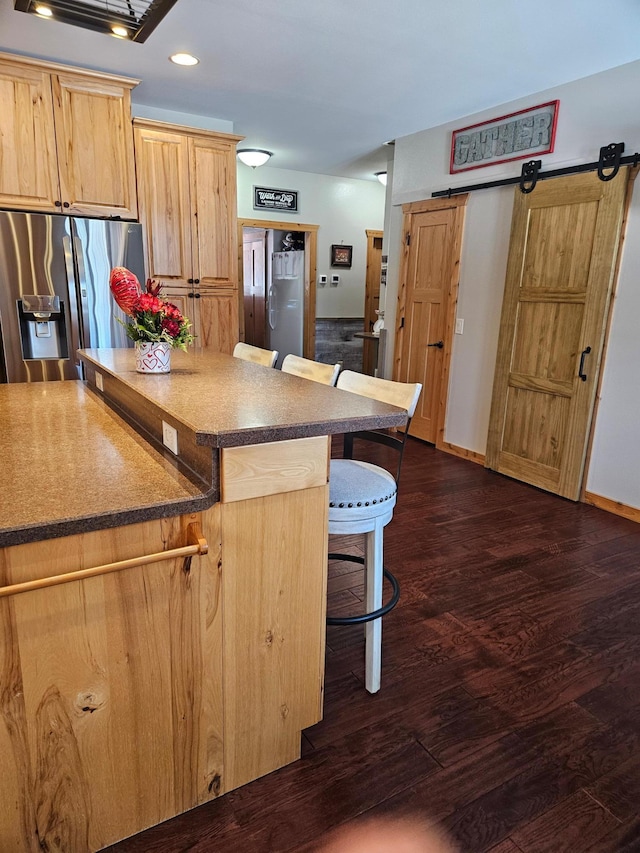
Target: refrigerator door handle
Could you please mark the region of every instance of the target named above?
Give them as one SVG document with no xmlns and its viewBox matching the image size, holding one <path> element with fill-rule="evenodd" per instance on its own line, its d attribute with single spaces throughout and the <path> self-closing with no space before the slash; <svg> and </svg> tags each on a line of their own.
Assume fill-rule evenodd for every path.
<svg viewBox="0 0 640 853">
<path fill-rule="evenodd" d="M 276 300 L 276 291 L 272 285 L 271 285 L 268 292 L 268 320 L 270 329 L 275 331 L 277 316 L 277 305 L 275 304 Z"/>
<path fill-rule="evenodd" d="M 70 326 L 72 356 L 78 370 L 78 375 L 81 379 L 81 365 L 77 352 L 80 346 L 79 312 L 78 307 L 75 270 L 73 257 L 72 240 L 69 235 L 64 235 L 62 240 L 63 244 L 69 306 L 69 314 L 67 318 L 67 322 Z"/>
</svg>

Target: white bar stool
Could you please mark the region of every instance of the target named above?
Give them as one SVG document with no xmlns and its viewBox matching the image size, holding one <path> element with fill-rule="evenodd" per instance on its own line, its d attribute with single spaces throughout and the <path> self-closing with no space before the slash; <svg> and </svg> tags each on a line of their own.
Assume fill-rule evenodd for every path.
<svg viewBox="0 0 640 853">
<path fill-rule="evenodd" d="M 343 371 L 338 378 L 337 387 L 402 408 L 407 412 L 407 424 L 401 438 L 388 432 L 366 431 L 345 435 L 345 458 L 330 460 L 330 476 L 329 533 L 335 535 L 365 534 L 365 558 L 342 554 L 329 554 L 329 559 L 342 559 L 363 564 L 365 568 L 365 613 L 357 616 L 327 617 L 327 625 L 365 624 L 365 686 L 368 692 L 375 693 L 381 688 L 381 667 L 382 617 L 394 607 L 399 597 L 399 585 L 396 579 L 383 565 L 383 529 L 392 519 L 406 438 L 422 387 L 419 383 L 402 383 L 367 376 L 350 371 Z M 400 454 L 395 477 L 380 466 L 352 459 L 354 437 L 390 446 Z M 383 580 L 385 576 L 391 584 L 394 593 L 388 603 L 383 606 Z"/>
</svg>

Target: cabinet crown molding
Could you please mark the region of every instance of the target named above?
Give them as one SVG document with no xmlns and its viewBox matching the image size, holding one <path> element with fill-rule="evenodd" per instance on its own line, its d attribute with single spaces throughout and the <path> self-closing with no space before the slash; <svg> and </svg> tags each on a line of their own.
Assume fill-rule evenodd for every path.
<svg viewBox="0 0 640 853">
<path fill-rule="evenodd" d="M 134 117 L 133 122 L 134 128 L 153 130 L 199 137 L 222 139 L 235 144 L 245 138 L 245 137 L 223 132 L 182 125 L 178 125 L 167 122 L 158 121 L 158 120 Z"/>
<path fill-rule="evenodd" d="M 19 55 L 0 52 L 0 62 L 5 62 L 14 65 L 20 65 L 35 68 L 40 68 L 45 71 L 55 73 L 79 75 L 105 81 L 114 82 L 131 89 L 138 85 L 141 81 L 137 79 L 100 71 L 48 61 L 24 55 Z"/>
</svg>

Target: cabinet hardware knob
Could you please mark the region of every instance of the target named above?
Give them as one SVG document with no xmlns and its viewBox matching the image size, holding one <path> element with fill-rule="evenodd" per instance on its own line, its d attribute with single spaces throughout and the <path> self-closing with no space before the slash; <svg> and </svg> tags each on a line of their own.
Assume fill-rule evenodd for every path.
<svg viewBox="0 0 640 853">
<path fill-rule="evenodd" d="M 199 293 L 198 293 L 194 294 L 194 295 L 196 299 L 200 299 L 201 298 L 201 294 Z"/>
<path fill-rule="evenodd" d="M 65 208 L 69 208 L 70 206 L 70 204 L 69 203 L 65 201 L 63 204 L 64 209 Z"/>
<path fill-rule="evenodd" d="M 60 207 L 62 206 L 62 202 L 60 200 L 56 200 L 54 203 L 56 207 Z"/>
<path fill-rule="evenodd" d="M 198 278 L 197 277 L 194 281 L 195 284 L 199 284 L 200 283 L 200 279 Z"/>
<path fill-rule="evenodd" d="M 190 292 L 187 294 L 188 298 L 194 298 L 194 294 L 191 292 Z"/>
</svg>

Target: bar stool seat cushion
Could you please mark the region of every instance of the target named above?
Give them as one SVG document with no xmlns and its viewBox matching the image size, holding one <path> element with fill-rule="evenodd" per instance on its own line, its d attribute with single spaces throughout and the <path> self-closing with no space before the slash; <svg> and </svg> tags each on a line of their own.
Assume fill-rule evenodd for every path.
<svg viewBox="0 0 640 853">
<path fill-rule="evenodd" d="M 364 520 L 389 515 L 390 520 L 396 501 L 397 486 L 394 477 L 381 467 L 369 463 L 346 459 L 331 459 L 330 466 L 329 524 L 331 529 L 332 522 Z"/>
</svg>

